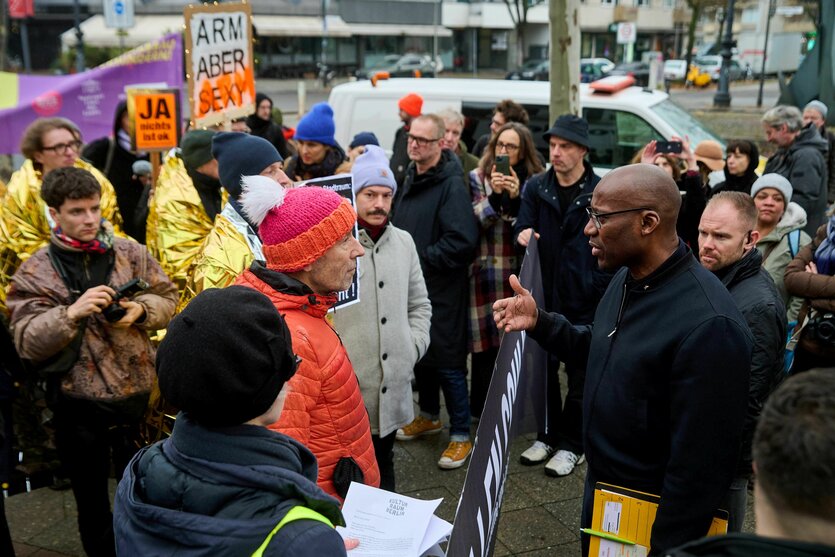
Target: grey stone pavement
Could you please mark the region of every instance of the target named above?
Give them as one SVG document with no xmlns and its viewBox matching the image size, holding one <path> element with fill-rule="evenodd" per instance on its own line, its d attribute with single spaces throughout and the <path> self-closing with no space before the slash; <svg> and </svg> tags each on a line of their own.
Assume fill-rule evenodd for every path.
<svg viewBox="0 0 835 557">
<path fill-rule="evenodd" d="M 519 463 L 519 456 L 535 438 L 534 433 L 520 437 L 512 444 L 507 481 L 499 521 L 495 557 L 516 555 L 530 557 L 580 557 L 579 525 L 586 464 L 578 466 L 570 476 L 552 479 L 544 474 L 544 466 L 524 466 Z M 6 512 L 18 557 L 55 557 L 84 556 L 77 530 L 75 503 L 71 491 L 54 491 L 48 488 L 41 488 L 26 494 L 15 495 L 6 499 Z M 451 471 L 440 470 L 436 464 L 448 441 L 448 430 L 438 434 L 407 442 L 397 442 L 395 448 L 396 489 L 399 493 L 422 499 L 444 498 L 436 514 L 452 523 L 466 474 L 466 467 Z M 745 531 L 754 531 L 752 500 L 749 496 L 749 506 L 745 527 Z M 115 481 L 111 481 L 111 493 L 115 492 Z M 475 435 L 475 424 L 471 432 Z"/>
<path fill-rule="evenodd" d="M 545 476 L 543 466 L 528 467 L 519 464 L 519 456 L 536 436 L 531 434 L 519 438 L 512 444 L 507 483 L 499 523 L 495 556 L 522 555 L 529 557 L 546 556 L 579 556 L 579 520 L 586 464 L 581 465 L 569 476 L 557 479 Z M 75 503 L 71 491 L 58 491 L 42 488 L 26 494 L 14 495 L 6 500 L 6 512 L 18 557 L 64 557 L 84 555 L 77 531 Z M 437 435 L 395 445 L 395 459 L 397 492 L 422 499 L 444 498 L 437 514 L 452 523 L 467 468 L 444 472 L 435 465 L 448 441 L 448 431 Z M 287 124 L 294 125 L 297 118 L 297 83 L 272 80 L 259 80 L 259 88 L 274 97 L 276 104 L 288 113 Z M 713 91 L 697 91 L 673 90 L 673 97 L 687 108 L 707 108 L 711 104 Z M 739 94 L 734 105 L 741 108 L 753 105 L 757 87 L 750 82 L 733 85 L 732 90 Z M 327 98 L 327 92 L 309 79 L 305 84 L 307 92 L 306 107 Z M 776 101 L 776 82 L 766 84 L 766 107 Z M 749 498 L 749 508 L 744 530 L 753 532 L 752 498 Z"/>
</svg>

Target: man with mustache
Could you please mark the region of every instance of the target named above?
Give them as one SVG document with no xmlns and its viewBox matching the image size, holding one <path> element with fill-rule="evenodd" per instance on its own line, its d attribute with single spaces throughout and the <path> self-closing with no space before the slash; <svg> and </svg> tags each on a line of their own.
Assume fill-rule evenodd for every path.
<svg viewBox="0 0 835 557">
<path fill-rule="evenodd" d="M 432 310 L 414 241 L 409 233 L 390 224 L 388 217 L 397 186 L 383 148 L 370 144 L 365 146 L 366 151 L 357 158 L 352 170 L 359 227 L 359 240 L 365 249 L 359 265 L 360 302 L 335 312 L 333 322 L 343 341 L 354 367 L 371 424 L 372 439 L 381 476 L 381 488 L 395 492 L 393 449 L 397 429 L 411 423 L 414 418 L 411 384 L 414 364 L 427 352 Z"/>
</svg>

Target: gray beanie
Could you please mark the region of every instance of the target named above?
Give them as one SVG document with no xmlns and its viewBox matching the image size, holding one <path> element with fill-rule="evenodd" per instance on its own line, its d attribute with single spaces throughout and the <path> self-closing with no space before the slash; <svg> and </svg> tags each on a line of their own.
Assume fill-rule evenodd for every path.
<svg viewBox="0 0 835 557">
<path fill-rule="evenodd" d="M 782 194 L 786 204 L 787 204 L 791 201 L 793 190 L 791 183 L 784 177 L 775 173 L 769 173 L 763 175 L 754 182 L 751 189 L 751 196 L 755 197 L 760 190 L 767 188 L 772 188 L 777 190 Z"/>
<path fill-rule="evenodd" d="M 828 112 L 828 108 L 826 104 L 818 100 L 813 100 L 804 107 L 804 111 L 807 109 L 813 109 L 817 111 L 821 114 L 823 119 L 826 120 Z"/>
</svg>

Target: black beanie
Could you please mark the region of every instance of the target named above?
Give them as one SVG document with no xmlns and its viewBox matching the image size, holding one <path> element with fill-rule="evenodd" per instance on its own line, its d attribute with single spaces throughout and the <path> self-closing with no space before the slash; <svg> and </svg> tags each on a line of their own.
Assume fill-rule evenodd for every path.
<svg viewBox="0 0 835 557">
<path fill-rule="evenodd" d="M 156 368 L 161 393 L 165 399 L 200 423 L 214 427 L 240 425 L 265 413 L 275 401 L 283 386 L 296 372 L 296 359 L 292 349 L 290 333 L 282 317 L 266 296 L 248 287 L 232 286 L 222 289 L 209 289 L 198 294 L 170 324 L 156 355 Z"/>
<path fill-rule="evenodd" d="M 274 146 L 267 140 L 260 137 L 238 132 L 222 132 L 216 134 L 212 141 L 212 154 L 218 162 L 218 171 L 221 184 L 229 193 L 233 199 L 238 199 L 241 194 L 241 180 L 243 176 L 257 175 L 270 166 L 275 163 L 284 161 Z"/>
<path fill-rule="evenodd" d="M 590 149 L 589 132 L 589 127 L 588 123 L 584 118 L 571 114 L 565 114 L 558 117 L 552 127 L 542 135 L 545 141 L 549 142 L 552 135 L 570 141 L 587 149 Z"/>
</svg>

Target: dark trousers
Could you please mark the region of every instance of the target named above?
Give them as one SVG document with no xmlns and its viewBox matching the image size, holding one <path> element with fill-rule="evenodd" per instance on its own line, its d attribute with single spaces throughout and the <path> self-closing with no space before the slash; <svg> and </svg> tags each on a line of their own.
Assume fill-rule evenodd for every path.
<svg viewBox="0 0 835 557">
<path fill-rule="evenodd" d="M 490 348 L 485 351 L 471 354 L 471 372 L 470 395 L 470 412 L 472 417 L 480 418 L 483 411 L 489 387 L 498 353 L 498 348 Z"/>
<path fill-rule="evenodd" d="M 118 481 L 128 463 L 138 449 L 139 417 L 127 415 L 86 400 L 72 399 L 61 396 L 53 406 L 57 448 L 62 464 L 69 476 L 77 506 L 79 531 L 85 552 L 91 557 L 115 557 L 115 544 L 108 482 L 112 463 Z"/>
<path fill-rule="evenodd" d="M 372 441 L 380 473 L 380 488 L 388 491 L 395 492 L 395 472 L 393 458 L 393 448 L 396 436 L 396 431 L 384 437 L 377 435 L 372 435 Z"/>
<path fill-rule="evenodd" d="M 562 402 L 559 374 L 560 361 L 550 353 L 548 357 L 546 394 L 548 403 L 547 418 L 548 433 L 539 432 L 537 439 L 556 449 L 567 450 L 579 455 L 583 454 L 582 435 L 582 406 L 583 392 L 586 372 L 585 369 L 565 365 L 565 370 L 568 380 L 568 390 L 564 404 Z"/>
</svg>

